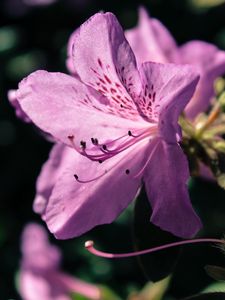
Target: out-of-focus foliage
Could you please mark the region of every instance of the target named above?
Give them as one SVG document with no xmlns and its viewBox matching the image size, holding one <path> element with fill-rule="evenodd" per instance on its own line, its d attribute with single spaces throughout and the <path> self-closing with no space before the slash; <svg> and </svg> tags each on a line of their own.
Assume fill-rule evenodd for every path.
<svg viewBox="0 0 225 300">
<path fill-rule="evenodd" d="M 137 293 L 133 293 L 132 296 L 131 294 L 128 300 L 161 300 L 163 297 L 168 287 L 170 281 L 170 277 L 169 276 L 164 279 L 155 283 L 149 282 L 151 283 L 146 284 L 146 285 L 141 292 Z"/>
<path fill-rule="evenodd" d="M 225 4 L 225 1 L 223 0 L 190 0 L 190 1 L 194 6 L 202 8 L 207 8 L 212 7 L 223 4 L 224 2 Z"/>
<path fill-rule="evenodd" d="M 94 13 L 101 10 L 115 12 L 125 29 L 136 25 L 137 17 L 137 9 L 141 4 L 145 5 L 151 15 L 161 20 L 172 32 L 179 44 L 192 39 L 201 39 L 217 44 L 220 48 L 225 49 L 225 25 L 224 20 L 225 8 L 223 4 L 209 8 L 205 10 L 193 9 L 189 1 L 171 0 L 143 0 L 142 2 L 134 0 L 114 1 L 94 0 L 90 1 L 59 0 L 48 6 L 35 6 L 21 5 L 21 0 L 0 0 L 0 141 L 0 281 L 0 299 L 20 299 L 14 285 L 14 278 L 18 268 L 20 259 L 19 243 L 22 230 L 26 223 L 32 221 L 41 222 L 40 218 L 33 213 L 32 206 L 35 190 L 35 181 L 42 165 L 46 159 L 51 146 L 34 127 L 28 126 L 17 119 L 7 100 L 7 93 L 9 89 L 14 89 L 22 78 L 37 69 L 66 72 L 65 62 L 66 58 L 66 47 L 69 36 L 78 26 Z M 64 259 L 63 269 L 83 279 L 109 287 L 124 299 L 131 293 L 136 294 L 144 287 L 147 281 L 137 259 L 133 258 L 110 261 L 93 256 L 84 249 L 83 244 L 88 239 L 94 239 L 100 248 L 113 252 L 129 252 L 133 249 L 132 228 L 132 206 L 113 224 L 99 227 L 84 236 L 77 239 L 65 241 L 53 241 L 62 248 Z M 206 264 L 224 266 L 224 255 L 214 247 L 207 245 L 190 245 L 183 248 L 165 299 L 180 299 L 199 292 L 213 281 L 203 269 Z M 220 237 L 224 233 L 225 223 L 225 192 L 212 182 L 197 179 L 190 181 L 190 191 L 193 203 L 203 220 L 204 228 L 200 234 L 204 236 Z"/>
</svg>

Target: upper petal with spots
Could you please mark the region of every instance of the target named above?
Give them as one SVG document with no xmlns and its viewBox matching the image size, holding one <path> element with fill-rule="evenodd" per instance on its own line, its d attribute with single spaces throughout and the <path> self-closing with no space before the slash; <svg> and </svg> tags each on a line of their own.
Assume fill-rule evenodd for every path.
<svg viewBox="0 0 225 300">
<path fill-rule="evenodd" d="M 153 63 L 144 63 L 140 69 L 143 87 L 141 95 L 137 99 L 137 105 L 141 114 L 148 120 L 158 122 L 160 133 L 167 142 L 177 142 L 177 134 L 180 135 L 180 128 L 178 124 L 178 120 L 179 116 L 195 91 L 195 88 L 199 79 L 199 76 L 194 67 L 186 65 L 165 64 Z"/>
<path fill-rule="evenodd" d="M 136 61 L 133 53 L 129 45 L 124 36 L 123 31 L 115 16 L 110 13 L 100 13 L 95 15 L 82 25 L 76 35 L 73 46 L 73 57 L 75 69 L 83 82 L 92 87 L 109 99 L 111 107 L 115 114 L 125 114 L 126 112 L 134 118 L 138 114 L 134 103 L 132 97 L 140 92 L 141 84 L 138 72 L 136 66 Z"/>
</svg>

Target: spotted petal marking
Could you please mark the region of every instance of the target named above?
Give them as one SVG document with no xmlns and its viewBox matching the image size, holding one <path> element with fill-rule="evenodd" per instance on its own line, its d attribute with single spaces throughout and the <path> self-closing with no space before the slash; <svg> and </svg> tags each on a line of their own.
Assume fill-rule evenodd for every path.
<svg viewBox="0 0 225 300">
<path fill-rule="evenodd" d="M 132 75 L 126 79 L 124 75 L 124 67 L 116 70 L 116 74 L 117 73 L 121 79 L 119 82 L 119 78 L 115 78 L 112 74 L 110 65 L 106 65 L 102 62 L 100 58 L 98 58 L 97 63 L 97 68 L 91 68 L 93 75 L 94 80 L 87 83 L 109 100 L 107 108 L 107 112 L 118 115 L 122 117 L 135 120 L 140 118 L 135 105 L 129 93 L 131 90 L 131 86 L 133 86 L 132 79 Z M 127 90 L 124 85 L 128 87 Z"/>
</svg>

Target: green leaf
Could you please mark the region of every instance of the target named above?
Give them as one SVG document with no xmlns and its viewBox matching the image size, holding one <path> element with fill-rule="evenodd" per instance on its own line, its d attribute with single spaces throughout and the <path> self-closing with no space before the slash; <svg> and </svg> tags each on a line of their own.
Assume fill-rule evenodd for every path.
<svg viewBox="0 0 225 300">
<path fill-rule="evenodd" d="M 225 1 L 225 0 L 190 0 L 190 2 L 194 5 L 199 8 L 208 8 L 220 5 L 224 3 Z"/>
<path fill-rule="evenodd" d="M 217 280 L 221 281 L 219 280 L 225 281 L 225 268 L 219 267 L 220 266 L 207 265 L 205 268 L 206 271 L 209 276 L 216 280 Z"/>
<path fill-rule="evenodd" d="M 75 294 L 71 294 L 71 300 L 89 300 L 89 299 L 81 295 Z"/>
<path fill-rule="evenodd" d="M 148 282 L 140 293 L 134 293 L 127 299 L 132 300 L 161 300 L 163 297 L 168 287 L 170 280 L 170 276 L 169 276 L 164 279 L 155 283 L 150 282 L 149 284 Z"/>
<path fill-rule="evenodd" d="M 207 293 L 195 295 L 184 299 L 182 300 L 225 300 L 225 293 L 221 292 L 218 292 L 214 293 Z"/>
<path fill-rule="evenodd" d="M 100 295 L 101 293 L 100 299 L 103 300 L 121 300 L 121 298 L 115 294 L 116 293 L 109 288 L 105 286 L 102 285 L 97 287 L 100 289 Z M 88 300 L 90 299 L 82 295 L 75 293 L 73 293 L 69 296 L 71 296 L 71 300 Z"/>
<path fill-rule="evenodd" d="M 113 291 L 107 287 L 105 286 L 100 286 L 101 292 L 101 300 L 120 300 L 122 299 L 113 292 L 115 291 Z"/>
<path fill-rule="evenodd" d="M 15 47 L 17 46 L 19 38 L 18 35 L 17 29 L 12 27 L 6 26 L 0 28 L 0 54 L 3 52 L 10 50 Z"/>
<path fill-rule="evenodd" d="M 215 282 L 211 284 L 207 287 L 205 288 L 203 292 L 205 293 L 212 292 L 225 292 L 225 282 L 219 281 L 221 282 Z"/>
<path fill-rule="evenodd" d="M 144 187 L 136 200 L 134 211 L 134 220 L 133 224 L 134 240 L 135 250 L 141 250 L 151 248 L 173 242 L 181 240 L 168 232 L 164 231 L 150 222 L 151 209 Z M 172 249 L 168 249 L 154 253 L 143 255 L 138 257 L 139 263 L 147 278 L 153 282 L 158 281 L 168 276 L 173 270 L 175 266 L 178 259 L 180 248 L 174 248 Z"/>
<path fill-rule="evenodd" d="M 216 180 L 217 178 L 217 182 L 220 187 L 224 189 L 225 189 L 225 174 L 224 173 L 220 174 L 219 176 L 217 176 Z"/>
</svg>

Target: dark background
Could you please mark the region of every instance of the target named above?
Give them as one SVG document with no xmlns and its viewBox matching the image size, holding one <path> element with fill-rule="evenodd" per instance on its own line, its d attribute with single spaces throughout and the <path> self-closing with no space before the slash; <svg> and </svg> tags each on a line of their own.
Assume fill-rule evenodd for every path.
<svg viewBox="0 0 225 300">
<path fill-rule="evenodd" d="M 51 146 L 32 125 L 26 124 L 17 119 L 12 108 L 7 101 L 7 91 L 16 87 L 20 80 L 34 70 L 39 69 L 67 72 L 65 65 L 67 41 L 71 33 L 83 22 L 89 17 L 100 10 L 114 12 L 125 29 L 135 26 L 137 21 L 137 9 L 141 4 L 145 6 L 153 16 L 161 20 L 170 30 L 179 44 L 192 39 L 201 39 L 218 45 L 221 49 L 225 49 L 225 4 L 209 8 L 200 8 L 184 0 L 162 0 L 134 1 L 129 0 L 113 1 L 88 0 L 84 1 L 60 0 L 51 5 L 40 7 L 36 6 L 30 7 L 23 4 L 21 0 L 0 0 L 0 7 L 0 299 L 19 299 L 15 286 L 15 277 L 19 267 L 20 255 L 20 234 L 25 224 L 31 221 L 41 222 L 39 217 L 32 212 L 32 203 L 35 192 L 35 182 L 43 162 L 47 159 L 48 153 Z M 79 277 L 90 281 L 109 285 L 117 291 L 124 299 L 128 292 L 142 287 L 147 282 L 140 268 L 136 259 L 127 259 L 115 261 L 109 261 L 97 258 L 87 253 L 83 248 L 83 242 L 90 238 L 98 241 L 98 247 L 105 250 L 121 252 L 132 250 L 131 226 L 132 220 L 132 209 L 130 208 L 118 221 L 111 225 L 102 226 L 82 237 L 75 240 L 63 241 L 55 241 L 62 249 L 64 257 L 63 264 L 63 269 Z M 222 252 L 215 248 L 205 245 L 185 246 L 175 271 L 171 286 L 168 295 L 178 298 L 197 293 L 212 281 L 204 271 L 204 265 L 209 264 L 217 264 L 225 267 L 225 260 Z M 201 233 L 202 236 L 221 237 L 225 228 L 225 193 L 214 184 L 195 179 L 191 184 L 190 190 L 193 202 L 204 223 L 204 229 Z"/>
</svg>

